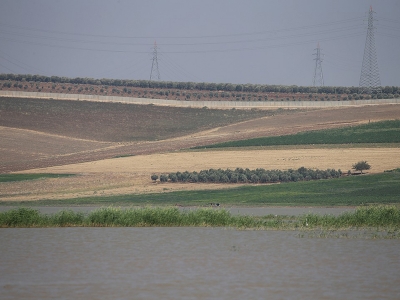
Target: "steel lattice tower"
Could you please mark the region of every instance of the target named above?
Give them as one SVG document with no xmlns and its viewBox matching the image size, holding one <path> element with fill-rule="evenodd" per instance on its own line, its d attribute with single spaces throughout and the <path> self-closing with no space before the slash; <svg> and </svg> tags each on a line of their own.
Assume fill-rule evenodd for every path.
<svg viewBox="0 0 400 300">
<path fill-rule="evenodd" d="M 360 85 L 359 83 L 361 93 L 381 93 L 381 85 L 376 52 L 374 34 L 374 27 L 373 23 L 374 21 L 373 14 L 376 13 L 372 10 L 372 6 L 370 6 L 369 14 L 368 19 L 368 27 L 365 46 L 361 73 L 360 80 Z"/>
<path fill-rule="evenodd" d="M 316 49 L 316 53 L 312 54 L 316 56 L 314 59 L 315 61 L 315 66 L 313 82 L 313 86 L 324 86 L 324 82 L 322 69 L 322 65 L 321 50 L 319 44 L 318 42 L 318 44 Z"/>
<path fill-rule="evenodd" d="M 156 80 L 160 81 L 160 75 L 158 66 L 157 49 L 157 45 L 155 41 L 154 43 L 153 56 L 152 60 L 152 64 L 150 76 L 150 80 Z"/>
</svg>

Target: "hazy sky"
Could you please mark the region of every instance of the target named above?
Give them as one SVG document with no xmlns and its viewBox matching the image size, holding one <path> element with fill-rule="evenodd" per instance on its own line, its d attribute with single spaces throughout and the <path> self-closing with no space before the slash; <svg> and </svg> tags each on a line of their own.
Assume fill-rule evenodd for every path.
<svg viewBox="0 0 400 300">
<path fill-rule="evenodd" d="M 195 0 L 39 0 L 0 0 L 0 73 L 37 74 L 52 76 L 134 79 L 150 79 L 154 42 L 157 41 L 159 70 L 162 81 L 181 81 L 297 85 L 312 86 L 315 63 L 313 54 L 319 41 L 323 57 L 322 68 L 326 86 L 358 86 L 359 82 L 367 29 L 367 13 L 371 4 L 376 14 L 375 42 L 382 85 L 400 86 L 400 0 Z"/>
</svg>

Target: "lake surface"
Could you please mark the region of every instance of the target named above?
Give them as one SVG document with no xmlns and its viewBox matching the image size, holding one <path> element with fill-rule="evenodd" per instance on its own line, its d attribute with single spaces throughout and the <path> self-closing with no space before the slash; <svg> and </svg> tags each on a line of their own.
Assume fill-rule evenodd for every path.
<svg viewBox="0 0 400 300">
<path fill-rule="evenodd" d="M 244 231 L 220 228 L 12 228 L 0 230 L 0 299 L 398 299 L 400 294 L 400 240 L 383 240 L 334 238 L 326 239 L 298 237 L 298 233 L 293 231 Z"/>
</svg>

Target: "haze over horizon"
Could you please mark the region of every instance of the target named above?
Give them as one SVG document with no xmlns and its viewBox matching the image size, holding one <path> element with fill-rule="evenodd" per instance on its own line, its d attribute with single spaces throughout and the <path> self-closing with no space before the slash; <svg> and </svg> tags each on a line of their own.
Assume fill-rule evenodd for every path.
<svg viewBox="0 0 400 300">
<path fill-rule="evenodd" d="M 85 0 L 58 1 L 46 0 L 1 0 L 0 5 L 0 73 L 31 74 L 66 77 L 80 77 L 148 80 L 150 76 L 154 46 L 157 42 L 160 79 L 164 81 L 186 81 L 311 86 L 315 67 L 315 49 L 319 42 L 323 56 L 322 66 L 325 86 L 358 86 L 359 82 L 367 31 L 367 14 L 371 5 L 375 13 L 375 41 L 381 82 L 382 86 L 400 86 L 400 0 L 339 0 L 335 1 L 321 0 L 254 0 L 250 1 L 236 0 L 168 0 L 131 1 Z"/>
</svg>

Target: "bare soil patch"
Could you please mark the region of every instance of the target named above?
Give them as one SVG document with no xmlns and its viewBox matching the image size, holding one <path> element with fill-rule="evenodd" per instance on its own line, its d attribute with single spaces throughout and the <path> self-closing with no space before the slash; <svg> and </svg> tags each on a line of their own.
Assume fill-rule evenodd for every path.
<svg viewBox="0 0 400 300">
<path fill-rule="evenodd" d="M 87 155 L 95 152 L 100 149 L 109 149 L 114 147 L 113 143 L 93 141 L 55 135 L 29 130 L 5 127 L 0 126 L 0 141 L 1 139 L 0 150 L 1 159 L 0 166 L 0 172 L 6 172 L 10 170 L 27 169 L 34 168 L 47 161 L 51 161 L 55 162 L 67 159 L 72 155 Z"/>
</svg>

